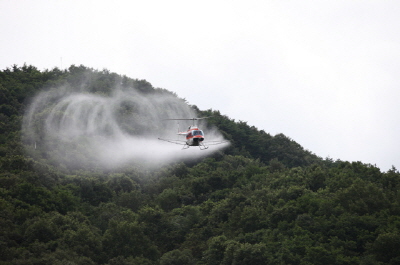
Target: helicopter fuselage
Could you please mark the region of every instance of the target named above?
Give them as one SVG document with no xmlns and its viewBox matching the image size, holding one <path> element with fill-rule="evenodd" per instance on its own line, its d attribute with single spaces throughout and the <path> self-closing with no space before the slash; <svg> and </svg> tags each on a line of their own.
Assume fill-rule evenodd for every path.
<svg viewBox="0 0 400 265">
<path fill-rule="evenodd" d="M 204 134 L 202 130 L 201 130 L 196 126 L 190 126 L 187 132 L 182 132 L 177 134 L 186 135 L 186 144 L 189 146 L 197 146 L 201 145 L 202 141 L 204 141 Z"/>
</svg>

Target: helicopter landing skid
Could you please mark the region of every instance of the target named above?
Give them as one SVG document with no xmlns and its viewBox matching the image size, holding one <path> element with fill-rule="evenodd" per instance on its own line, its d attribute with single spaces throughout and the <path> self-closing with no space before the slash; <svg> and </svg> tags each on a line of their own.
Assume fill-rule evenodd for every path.
<svg viewBox="0 0 400 265">
<path fill-rule="evenodd" d="M 199 146 L 200 150 L 204 150 L 208 149 L 208 146 L 203 145 L 205 144 L 200 144 Z"/>
</svg>

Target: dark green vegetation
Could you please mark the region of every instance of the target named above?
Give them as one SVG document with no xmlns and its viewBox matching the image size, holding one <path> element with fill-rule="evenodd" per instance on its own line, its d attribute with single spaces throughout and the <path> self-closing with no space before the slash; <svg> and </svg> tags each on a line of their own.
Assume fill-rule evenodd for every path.
<svg viewBox="0 0 400 265">
<path fill-rule="evenodd" d="M 198 111 L 200 116 L 214 115 L 208 122 L 217 127 L 233 143 L 229 148 L 201 161 L 175 164 L 152 171 L 144 170 L 135 165 L 113 170 L 58 168 L 44 155 L 38 160 L 24 154 L 24 147 L 20 137 L 23 113 L 32 96 L 40 90 L 61 84 L 73 86 L 89 75 L 93 79 L 86 84 L 93 92 L 107 94 L 117 82 L 134 87 L 144 93 L 169 93 L 161 89 L 155 89 L 146 81 L 132 79 L 108 72 L 73 66 L 64 71 L 57 69 L 39 72 L 34 66 L 22 66 L 0 71 L 0 264 L 228 264 L 400 264 L 400 173 L 394 168 L 384 173 L 372 165 L 322 159 L 305 150 L 295 142 L 282 134 L 274 136 L 241 122 L 236 122 L 214 110 Z"/>
</svg>

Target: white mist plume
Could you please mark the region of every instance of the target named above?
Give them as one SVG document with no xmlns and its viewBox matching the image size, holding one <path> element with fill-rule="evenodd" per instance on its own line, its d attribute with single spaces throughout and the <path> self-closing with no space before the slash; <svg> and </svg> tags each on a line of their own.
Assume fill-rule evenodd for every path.
<svg viewBox="0 0 400 265">
<path fill-rule="evenodd" d="M 77 169 L 82 167 L 101 168 L 107 168 L 130 164 L 144 163 L 148 166 L 155 166 L 177 161 L 202 157 L 218 150 L 226 145 L 213 146 L 206 150 L 202 151 L 197 147 L 191 147 L 186 150 L 181 150 L 181 146 L 157 140 L 158 137 L 184 140 L 183 136 L 177 136 L 177 122 L 164 120 L 175 118 L 192 118 L 197 116 L 194 110 L 183 100 L 167 92 L 148 93 L 144 94 L 134 89 L 118 88 L 108 96 L 81 91 L 77 92 L 66 88 L 58 88 L 42 92 L 35 97 L 24 115 L 23 129 L 24 141 L 31 146 L 30 155 L 39 155 L 49 160 L 54 164 Z M 223 140 L 222 135 L 215 129 L 207 128 L 203 121 L 199 126 L 205 127 L 206 140 Z M 181 123 L 181 130 L 186 129 L 190 122 L 185 123 Z M 32 150 L 32 146 L 38 144 L 38 150 Z"/>
</svg>

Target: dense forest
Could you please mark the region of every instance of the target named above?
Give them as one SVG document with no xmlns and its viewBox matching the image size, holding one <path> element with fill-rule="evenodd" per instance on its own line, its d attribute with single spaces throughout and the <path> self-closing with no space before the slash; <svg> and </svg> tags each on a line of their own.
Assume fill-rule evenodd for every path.
<svg viewBox="0 0 400 265">
<path fill-rule="evenodd" d="M 33 149 L 31 142 L 23 140 L 22 126 L 25 113 L 34 96 L 41 91 L 62 86 L 68 89 L 85 86 L 86 91 L 107 97 L 118 84 L 126 89 L 134 89 L 143 95 L 175 94 L 164 89 L 154 87 L 145 80 L 134 79 L 104 70 L 100 71 L 82 66 L 72 66 L 65 70 L 55 69 L 41 71 L 31 65 L 15 66 L 0 71 L 0 264 L 102 264 L 117 265 L 142 264 L 146 265 L 189 264 L 304 264 L 400 264 L 400 174 L 395 167 L 384 173 L 374 165 L 320 158 L 283 134 L 273 136 L 242 121 L 236 121 L 215 110 L 200 110 L 195 106 L 190 106 L 199 116 L 210 116 L 208 123 L 216 128 L 230 142 L 230 146 L 205 158 L 175 162 L 151 169 L 133 161 L 126 165 L 112 168 L 60 165 L 45 150 Z"/>
</svg>

